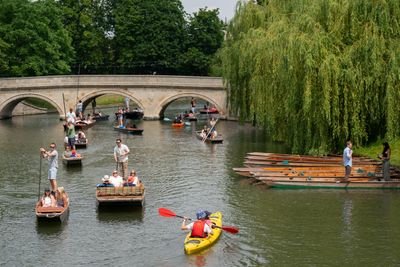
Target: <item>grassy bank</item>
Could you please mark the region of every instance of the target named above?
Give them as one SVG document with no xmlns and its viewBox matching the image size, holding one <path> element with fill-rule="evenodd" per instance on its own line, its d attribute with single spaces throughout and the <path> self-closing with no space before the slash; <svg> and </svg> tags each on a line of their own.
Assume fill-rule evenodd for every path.
<svg viewBox="0 0 400 267">
<path fill-rule="evenodd" d="M 381 140 L 367 146 L 363 147 L 353 147 L 354 153 L 358 154 L 356 155 L 361 155 L 368 156 L 372 158 L 377 159 L 377 155 L 382 153 L 383 147 L 382 143 L 384 142 Z M 395 165 L 396 167 L 400 167 L 400 139 L 389 143 L 391 150 L 391 159 L 390 161 L 391 165 Z"/>
</svg>

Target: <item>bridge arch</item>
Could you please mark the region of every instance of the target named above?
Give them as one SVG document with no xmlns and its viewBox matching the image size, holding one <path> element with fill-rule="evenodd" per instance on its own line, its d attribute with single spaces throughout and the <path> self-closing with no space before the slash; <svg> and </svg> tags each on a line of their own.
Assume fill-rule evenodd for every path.
<svg viewBox="0 0 400 267">
<path fill-rule="evenodd" d="M 224 109 L 218 105 L 218 103 L 211 98 L 206 95 L 197 93 L 193 93 L 191 92 L 189 93 L 184 93 L 176 94 L 172 96 L 170 96 L 164 99 L 160 102 L 159 103 L 156 109 L 157 110 L 157 114 L 159 114 L 159 117 L 162 118 L 164 117 L 164 113 L 169 104 L 173 103 L 172 102 L 181 98 L 185 98 L 192 97 L 199 99 L 199 98 L 205 100 L 215 107 L 220 111 Z M 189 102 L 188 105 L 189 107 Z"/>
<path fill-rule="evenodd" d="M 98 90 L 94 92 L 88 94 L 82 97 L 80 100 L 82 100 L 84 110 L 89 104 L 91 102 L 96 98 L 100 96 L 108 94 L 119 95 L 126 97 L 128 97 L 132 100 L 143 110 L 144 110 L 144 106 L 142 102 L 136 97 L 125 90 L 106 89 L 104 90 Z"/>
<path fill-rule="evenodd" d="M 22 101 L 28 98 L 35 98 L 43 100 L 51 104 L 57 111 L 60 115 L 64 114 L 64 110 L 55 102 L 52 99 L 45 96 L 38 94 L 31 93 L 27 94 L 21 94 L 11 97 L 0 104 L 0 118 L 10 118 L 12 117 L 12 113 L 15 107 Z"/>
</svg>

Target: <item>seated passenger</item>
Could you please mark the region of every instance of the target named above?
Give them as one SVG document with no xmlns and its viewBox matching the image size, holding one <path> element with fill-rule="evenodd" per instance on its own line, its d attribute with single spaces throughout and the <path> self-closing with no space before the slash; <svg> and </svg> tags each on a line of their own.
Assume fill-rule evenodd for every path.
<svg viewBox="0 0 400 267">
<path fill-rule="evenodd" d="M 82 139 L 86 139 L 86 137 L 83 131 L 81 130 L 80 129 L 77 136 L 78 140 Z"/>
<path fill-rule="evenodd" d="M 71 150 L 70 146 L 67 146 L 63 154 L 65 158 L 70 158 L 71 156 Z"/>
<path fill-rule="evenodd" d="M 191 230 L 191 237 L 195 237 L 204 238 L 208 236 L 209 234 L 213 234 L 213 232 L 210 226 L 206 223 L 206 219 L 207 215 L 204 211 L 200 211 L 196 213 L 197 221 L 191 223 L 187 225 L 185 224 L 188 219 L 187 217 L 184 217 L 181 227 L 182 230 Z"/>
<path fill-rule="evenodd" d="M 67 199 L 64 189 L 64 187 L 58 187 L 57 193 L 56 195 L 56 199 L 57 207 L 65 207 L 63 206 L 67 203 Z"/>
<path fill-rule="evenodd" d="M 129 177 L 128 178 L 127 183 L 125 183 L 125 185 L 130 186 L 137 186 L 139 184 L 139 180 L 136 174 L 136 171 L 134 170 L 132 170 Z"/>
<path fill-rule="evenodd" d="M 204 127 L 201 132 L 200 134 L 202 138 L 206 138 L 207 134 L 208 136 L 208 130 L 207 132 L 208 128 L 207 130 L 207 125 L 204 125 Z"/>
<path fill-rule="evenodd" d="M 56 205 L 56 201 L 53 194 L 52 195 L 49 188 L 46 188 L 44 192 L 44 194 L 41 199 L 41 203 L 42 207 L 55 207 Z"/>
<path fill-rule="evenodd" d="M 114 185 L 114 187 L 122 187 L 123 185 L 123 178 L 120 176 L 119 176 L 117 171 L 115 169 L 112 173 L 112 176 L 110 178 L 110 183 Z"/>
</svg>

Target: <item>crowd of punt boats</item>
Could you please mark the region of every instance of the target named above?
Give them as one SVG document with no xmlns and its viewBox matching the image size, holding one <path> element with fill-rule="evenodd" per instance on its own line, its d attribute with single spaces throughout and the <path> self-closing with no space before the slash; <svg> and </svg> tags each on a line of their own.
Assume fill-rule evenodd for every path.
<svg viewBox="0 0 400 267">
<path fill-rule="evenodd" d="M 321 188 L 344 189 L 400 189 L 400 171 L 396 168 L 390 167 L 390 180 L 386 181 L 383 179 L 382 168 L 382 162 L 366 157 L 353 157 L 353 162 L 352 171 L 348 181 L 344 181 L 345 169 L 342 162 L 342 156 L 337 155 L 322 157 L 298 155 L 269 153 L 251 152 L 246 155 L 244 162 L 244 167 L 236 168 L 232 168 L 236 173 L 240 175 L 253 178 L 273 188 Z"/>
</svg>

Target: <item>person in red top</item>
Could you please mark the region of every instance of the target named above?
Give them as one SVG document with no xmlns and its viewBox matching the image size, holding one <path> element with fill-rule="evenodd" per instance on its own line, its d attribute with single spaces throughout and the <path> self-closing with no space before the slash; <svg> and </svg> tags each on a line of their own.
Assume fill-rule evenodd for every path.
<svg viewBox="0 0 400 267">
<path fill-rule="evenodd" d="M 184 217 L 181 228 L 183 230 L 191 230 L 191 237 L 195 237 L 204 238 L 208 236 L 209 234 L 213 234 L 213 232 L 210 226 L 206 223 L 206 219 L 207 215 L 205 211 L 200 211 L 196 213 L 197 220 L 187 225 L 186 226 L 186 221 L 189 219 L 186 217 Z"/>
</svg>

